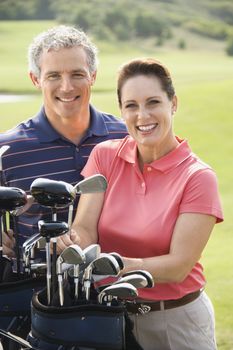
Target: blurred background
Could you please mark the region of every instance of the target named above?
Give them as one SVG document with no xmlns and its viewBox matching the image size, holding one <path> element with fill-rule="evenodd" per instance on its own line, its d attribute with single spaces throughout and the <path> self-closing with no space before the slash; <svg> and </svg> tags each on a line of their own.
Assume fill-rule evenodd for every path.
<svg viewBox="0 0 233 350">
<path fill-rule="evenodd" d="M 43 103 L 40 94 L 34 87 L 28 77 L 27 62 L 27 49 L 34 36 L 47 29 L 58 24 L 73 25 L 84 30 L 98 47 L 100 60 L 96 84 L 93 88 L 92 103 L 98 108 L 114 114 L 119 115 L 116 96 L 116 83 L 117 71 L 120 65 L 132 58 L 146 56 L 155 57 L 167 65 L 172 74 L 178 97 L 179 106 L 175 118 L 175 130 L 177 135 L 188 139 L 192 148 L 203 160 L 211 165 L 216 171 L 225 214 L 225 223 L 216 226 L 202 257 L 208 282 L 206 288 L 215 305 L 218 346 L 220 350 L 233 350 L 233 273 L 233 210 L 233 172 L 232 168 L 233 142 L 232 132 L 233 128 L 233 0 L 104 0 L 0 0 L 0 132 L 4 132 L 23 120 L 27 119 L 35 114 Z"/>
</svg>

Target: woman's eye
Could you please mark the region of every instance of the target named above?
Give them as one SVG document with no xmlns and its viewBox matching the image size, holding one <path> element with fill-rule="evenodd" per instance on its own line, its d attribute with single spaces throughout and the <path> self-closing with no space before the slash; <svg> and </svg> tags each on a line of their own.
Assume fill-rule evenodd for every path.
<svg viewBox="0 0 233 350">
<path fill-rule="evenodd" d="M 160 102 L 157 100 L 151 100 L 150 99 L 149 104 L 153 105 L 154 104 L 158 104 Z"/>
<path fill-rule="evenodd" d="M 132 103 L 125 105 L 125 108 L 134 108 L 136 105 Z"/>
</svg>

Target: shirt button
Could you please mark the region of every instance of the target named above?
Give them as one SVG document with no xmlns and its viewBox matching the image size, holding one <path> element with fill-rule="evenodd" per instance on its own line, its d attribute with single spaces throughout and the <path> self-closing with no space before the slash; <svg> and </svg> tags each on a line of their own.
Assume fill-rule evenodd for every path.
<svg viewBox="0 0 233 350">
<path fill-rule="evenodd" d="M 151 169 L 153 168 L 149 167 L 147 169 L 149 172 L 153 170 Z"/>
<path fill-rule="evenodd" d="M 76 148 L 76 152 L 79 152 L 79 148 L 77 146 Z"/>
<path fill-rule="evenodd" d="M 141 183 L 141 187 L 145 187 L 145 183 Z"/>
</svg>

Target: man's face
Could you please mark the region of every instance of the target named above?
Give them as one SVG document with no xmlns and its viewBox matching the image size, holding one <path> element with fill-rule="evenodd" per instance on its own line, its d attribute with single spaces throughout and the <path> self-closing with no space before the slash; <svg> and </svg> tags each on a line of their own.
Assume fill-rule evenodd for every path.
<svg viewBox="0 0 233 350">
<path fill-rule="evenodd" d="M 82 47 L 73 47 L 71 48 L 63 48 L 58 50 L 44 51 L 40 59 L 40 67 L 41 71 L 39 79 L 31 73 L 31 78 L 34 84 L 42 91 L 47 118 L 54 124 L 59 123 L 59 119 L 79 119 L 89 111 L 89 103 L 91 88 L 95 80 L 95 73 L 91 74 L 87 63 L 86 53 Z"/>
</svg>

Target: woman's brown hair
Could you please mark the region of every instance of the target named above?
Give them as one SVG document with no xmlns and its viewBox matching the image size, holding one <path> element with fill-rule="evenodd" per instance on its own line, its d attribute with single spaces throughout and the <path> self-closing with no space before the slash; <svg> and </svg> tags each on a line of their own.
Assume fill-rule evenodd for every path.
<svg viewBox="0 0 233 350">
<path fill-rule="evenodd" d="M 119 105 L 121 108 L 121 94 L 122 88 L 125 82 L 129 79 L 136 76 L 140 75 L 153 76 L 157 77 L 160 81 L 163 89 L 167 94 L 167 95 L 170 100 L 174 97 L 175 93 L 170 73 L 168 69 L 159 61 L 152 58 L 140 58 L 138 59 L 134 59 L 123 65 L 120 69 L 118 74 L 117 91 Z"/>
</svg>

